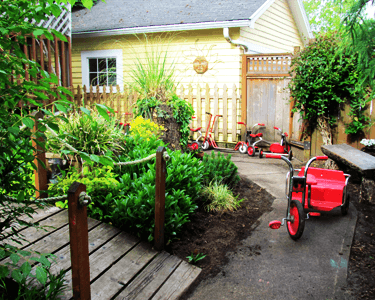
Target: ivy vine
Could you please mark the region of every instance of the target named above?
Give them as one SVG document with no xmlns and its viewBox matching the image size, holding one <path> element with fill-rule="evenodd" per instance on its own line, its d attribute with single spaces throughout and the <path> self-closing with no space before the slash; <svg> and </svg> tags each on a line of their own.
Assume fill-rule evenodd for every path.
<svg viewBox="0 0 375 300">
<path fill-rule="evenodd" d="M 343 53 L 338 50 L 342 40 L 337 32 L 331 32 L 333 33 L 321 34 L 293 59 L 290 75 L 293 77 L 289 85 L 290 91 L 295 103 L 294 112 L 298 111 L 304 119 L 308 120 L 311 127 L 316 128 L 318 117 L 326 119 L 331 127 L 336 121 L 336 116 L 338 116 L 345 103 L 349 104 L 351 108 L 349 115 L 352 121 L 346 125 L 346 134 L 354 134 L 358 133 L 371 125 L 369 117 L 364 114 L 365 108 L 368 102 L 369 91 L 361 85 L 359 80 L 360 76 L 356 63 L 358 62 L 357 54 L 349 51 Z"/>
</svg>

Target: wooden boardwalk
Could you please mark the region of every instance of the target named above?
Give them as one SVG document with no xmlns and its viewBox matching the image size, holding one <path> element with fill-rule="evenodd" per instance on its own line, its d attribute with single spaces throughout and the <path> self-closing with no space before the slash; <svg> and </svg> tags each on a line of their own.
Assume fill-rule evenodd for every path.
<svg viewBox="0 0 375 300">
<path fill-rule="evenodd" d="M 109 299 L 178 299 L 200 274 L 200 269 L 164 251 L 160 252 L 154 250 L 149 243 L 142 242 L 137 238 L 107 224 L 88 218 L 91 298 L 100 300 Z M 62 269 L 68 269 L 65 278 L 68 287 L 62 299 L 72 299 L 72 288 L 69 236 L 68 211 L 53 206 L 34 215 L 34 220 L 39 221 L 41 226 L 54 226 L 46 231 L 30 228 L 25 228 L 21 232 L 28 241 L 22 244 L 22 249 L 37 251 L 43 253 L 53 253 L 56 257 L 56 262 L 52 266 L 53 273 L 58 272 Z"/>
</svg>

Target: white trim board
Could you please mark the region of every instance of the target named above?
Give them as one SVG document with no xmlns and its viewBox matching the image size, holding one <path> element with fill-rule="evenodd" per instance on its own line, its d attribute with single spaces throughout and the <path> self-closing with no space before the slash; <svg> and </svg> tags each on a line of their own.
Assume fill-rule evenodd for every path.
<svg viewBox="0 0 375 300">
<path fill-rule="evenodd" d="M 89 72 L 88 59 L 91 58 L 116 58 L 116 75 L 117 83 L 120 87 L 120 91 L 124 90 L 123 89 L 123 56 L 122 49 L 112 49 L 108 50 L 103 50 L 85 51 L 81 51 L 81 58 L 82 66 L 81 64 L 82 80 L 82 85 L 86 85 L 87 91 L 89 93 Z M 103 92 L 103 87 L 99 87 L 99 92 Z M 93 87 L 93 92 L 96 92 L 96 87 Z M 109 91 L 109 87 L 107 87 L 107 94 Z M 116 91 L 116 88 L 113 89 Z"/>
</svg>

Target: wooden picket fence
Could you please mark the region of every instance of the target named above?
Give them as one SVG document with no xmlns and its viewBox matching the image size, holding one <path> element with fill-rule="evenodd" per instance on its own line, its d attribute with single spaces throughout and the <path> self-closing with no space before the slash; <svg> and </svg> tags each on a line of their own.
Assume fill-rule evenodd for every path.
<svg viewBox="0 0 375 300">
<path fill-rule="evenodd" d="M 177 95 L 181 98 L 189 102 L 194 108 L 196 117 L 192 123 L 192 128 L 202 127 L 202 133 L 205 133 L 209 118 L 206 112 L 210 112 L 213 116 L 218 115 L 222 115 L 215 124 L 213 131 L 216 140 L 224 142 L 233 142 L 239 139 L 240 128 L 237 122 L 240 121 L 241 112 L 240 101 L 240 96 L 238 92 L 238 88 L 234 84 L 229 90 L 225 83 L 221 89 L 216 85 L 211 89 L 207 83 L 203 89 L 200 85 L 192 86 L 193 85 L 185 86 L 182 85 L 177 88 Z M 101 93 L 99 87 L 93 87 L 79 86 L 70 88 L 73 95 L 73 102 L 78 105 L 82 106 L 91 106 L 97 103 L 106 105 L 117 111 L 117 115 L 122 122 L 129 122 L 133 117 L 124 115 L 126 112 L 131 113 L 138 98 L 137 94 L 131 91 L 126 84 L 121 90 L 118 85 L 114 87 L 112 86 L 102 88 L 107 93 Z"/>
</svg>

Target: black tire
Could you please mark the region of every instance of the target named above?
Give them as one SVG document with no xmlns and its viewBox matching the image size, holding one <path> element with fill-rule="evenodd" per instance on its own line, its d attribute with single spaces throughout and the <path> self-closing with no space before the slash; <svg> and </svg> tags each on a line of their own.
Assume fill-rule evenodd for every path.
<svg viewBox="0 0 375 300">
<path fill-rule="evenodd" d="M 291 161 L 292 161 L 293 155 L 292 151 L 291 149 L 288 153 L 288 160 Z"/>
<path fill-rule="evenodd" d="M 247 152 L 249 156 L 254 157 L 256 152 L 255 147 L 251 145 L 252 146 L 248 146 Z"/>
<path fill-rule="evenodd" d="M 347 216 L 349 208 L 349 203 L 350 197 L 347 193 L 347 190 L 345 185 L 343 192 L 343 197 L 342 202 L 343 204 L 346 198 L 346 202 L 344 206 L 341 206 L 341 214 L 345 216 L 346 214 Z"/>
<path fill-rule="evenodd" d="M 263 151 L 264 150 L 260 149 L 259 154 L 259 158 L 263 158 Z"/>
<path fill-rule="evenodd" d="M 301 203 L 297 200 L 293 200 L 291 201 L 290 210 L 291 218 L 295 218 L 293 222 L 289 221 L 287 221 L 286 226 L 289 234 L 292 239 L 295 240 L 299 239 L 302 235 L 304 230 L 305 224 L 305 220 L 304 211 Z"/>
</svg>

